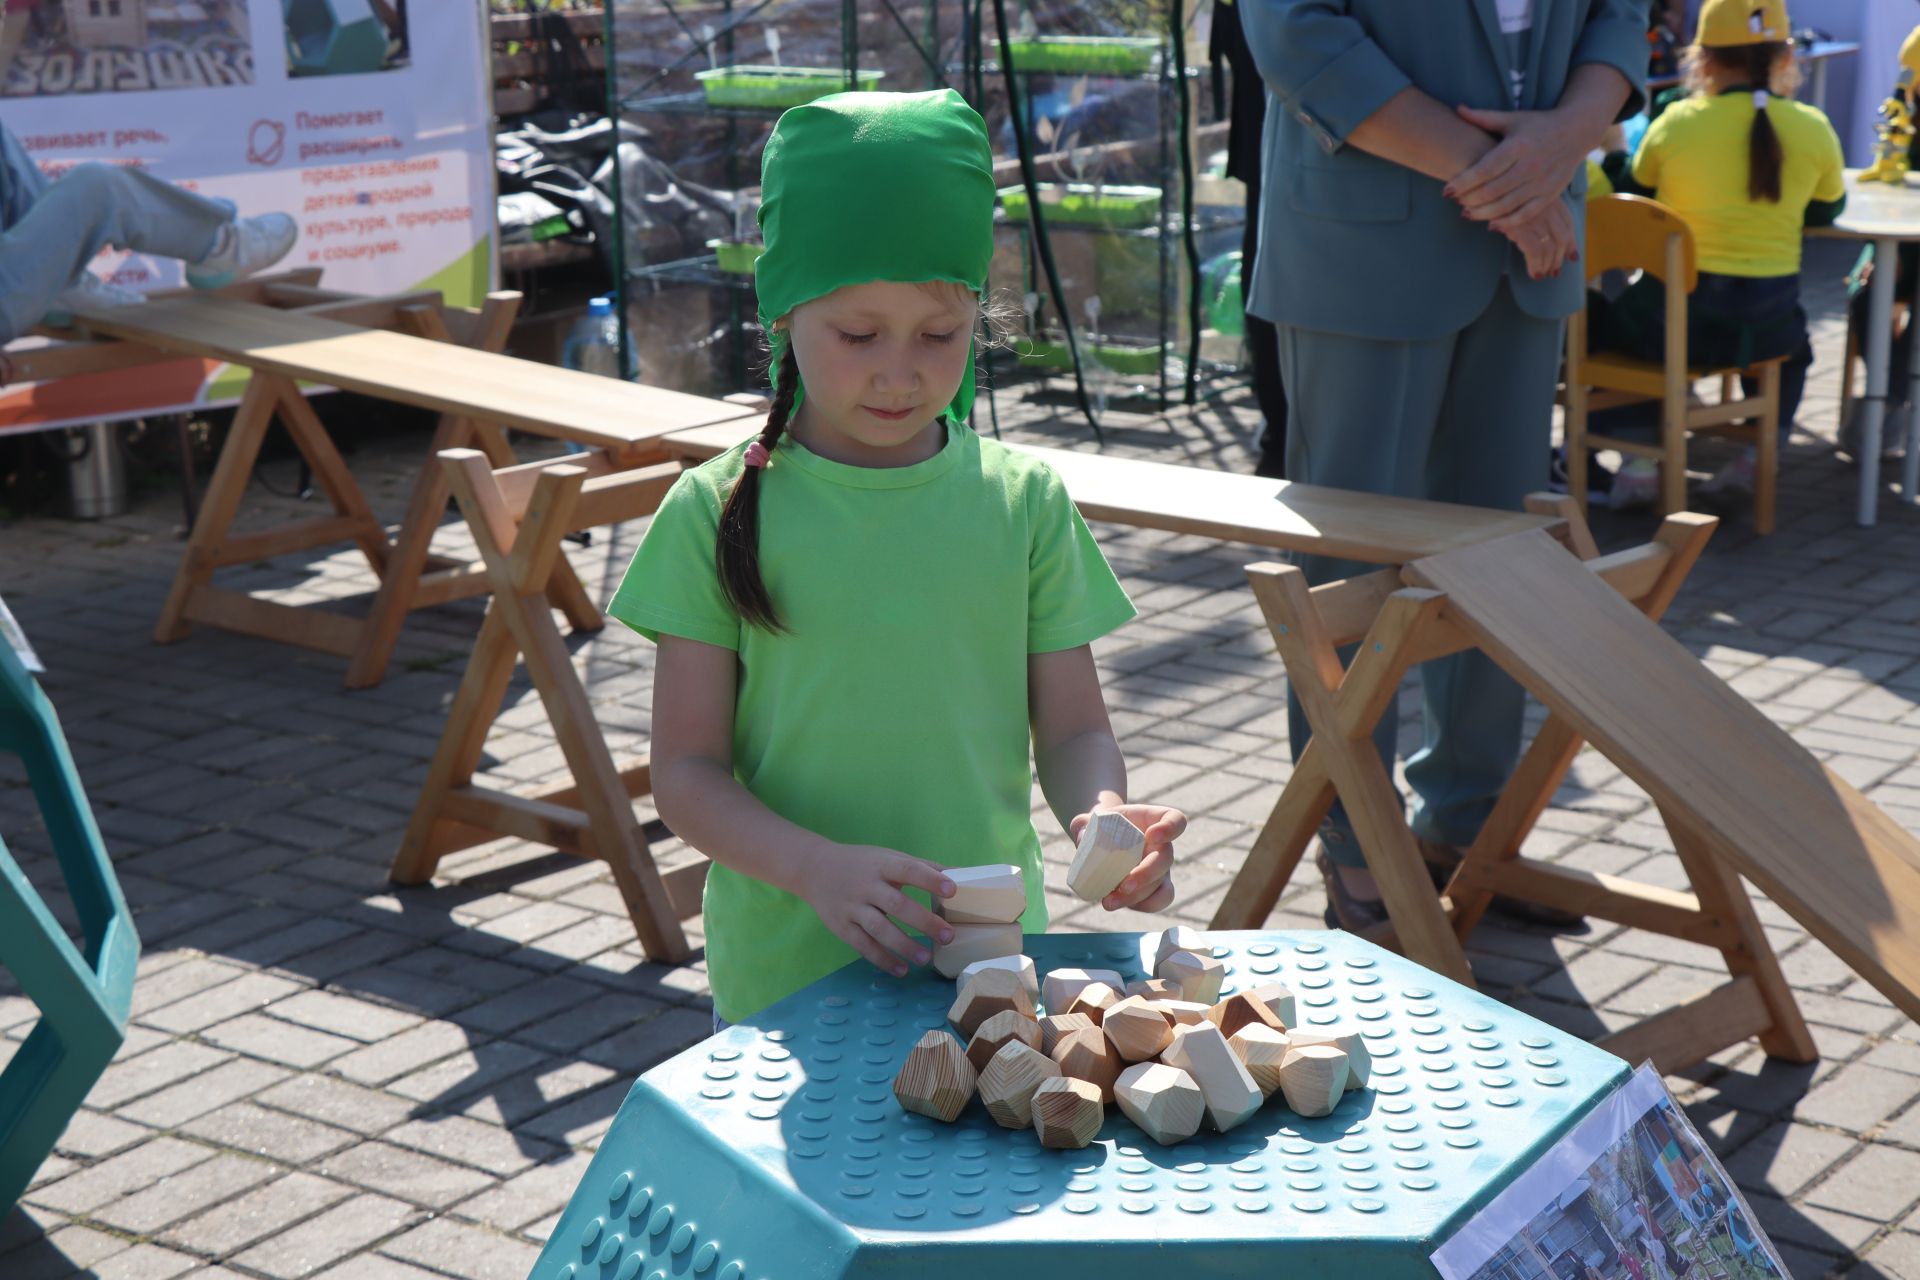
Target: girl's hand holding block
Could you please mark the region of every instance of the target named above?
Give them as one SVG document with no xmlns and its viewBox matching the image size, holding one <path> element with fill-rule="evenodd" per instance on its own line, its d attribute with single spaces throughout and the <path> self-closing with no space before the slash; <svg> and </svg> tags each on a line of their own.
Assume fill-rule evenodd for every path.
<svg viewBox="0 0 1920 1280">
<path fill-rule="evenodd" d="M 1090 829 L 1098 818 L 1116 829 L 1119 821 L 1136 830 L 1142 843 L 1136 864 L 1109 888 L 1102 878 L 1093 877 L 1086 893 L 1070 873 L 1070 885 L 1080 896 L 1099 901 L 1108 911 L 1130 908 L 1148 912 L 1165 910 L 1176 899 L 1171 876 L 1174 855 L 1173 842 L 1183 833 L 1187 823 L 1186 815 L 1177 809 L 1149 804 L 1123 804 L 1078 815 L 1073 819 L 1068 832 L 1081 847 L 1081 855 L 1075 858 L 1076 869 L 1085 857 L 1091 864 L 1102 850 L 1086 848 Z M 1095 826 L 1091 837 L 1099 842 L 1103 832 Z"/>
<path fill-rule="evenodd" d="M 877 846 L 824 845 L 812 860 L 803 879 L 801 894 L 829 930 L 876 966 L 900 978 L 906 975 L 909 963 L 925 965 L 933 959 L 926 944 L 904 933 L 902 923 L 940 944 L 952 941 L 954 927 L 901 891 L 906 885 L 921 888 L 938 901 L 956 890 L 941 868 L 930 862 Z"/>
</svg>

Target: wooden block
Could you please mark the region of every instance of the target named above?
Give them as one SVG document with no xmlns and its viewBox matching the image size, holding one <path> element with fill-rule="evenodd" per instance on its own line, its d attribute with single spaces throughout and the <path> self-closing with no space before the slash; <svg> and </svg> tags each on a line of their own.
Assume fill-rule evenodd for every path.
<svg viewBox="0 0 1920 1280">
<path fill-rule="evenodd" d="M 1186 1072 L 1200 1089 L 1209 1118 L 1220 1131 L 1227 1132 L 1256 1113 L 1265 1097 L 1216 1025 L 1206 1022 L 1175 1027 L 1170 1045 L 1162 1053 L 1162 1062 Z"/>
<path fill-rule="evenodd" d="M 949 1010 L 948 1019 L 964 1037 L 971 1037 L 988 1020 L 998 1014 L 1013 1011 L 1032 1019 L 1036 1010 L 1017 972 L 1004 968 L 983 970 L 961 985 L 958 995 Z"/>
<path fill-rule="evenodd" d="M 1096 1025 L 1102 1022 L 1105 1011 L 1122 1001 L 1122 995 L 1115 988 L 1104 983 L 1092 983 L 1082 988 L 1075 995 L 1064 1011 L 1068 1013 L 1085 1013 Z"/>
<path fill-rule="evenodd" d="M 1277 1032 L 1285 1032 L 1286 1026 L 1268 1005 L 1246 992 L 1222 998 L 1208 1009 L 1208 1020 L 1217 1025 L 1229 1040 L 1242 1028 L 1251 1024 L 1266 1026 Z"/>
<path fill-rule="evenodd" d="M 1035 964 L 1030 957 L 1023 954 L 996 957 L 974 962 L 963 968 L 956 982 L 962 986 L 973 974 L 988 968 L 1005 968 L 1018 973 L 1032 1000 L 1037 1004 L 1040 998 L 1040 989 Z"/>
<path fill-rule="evenodd" d="M 1182 999 L 1211 1006 L 1217 999 L 1227 971 L 1224 963 L 1210 955 L 1183 951 L 1172 953 L 1156 969 L 1157 976 L 1174 983 L 1180 989 Z"/>
<path fill-rule="evenodd" d="M 1175 999 L 1159 999 L 1148 1002 L 1163 1013 L 1176 1025 L 1192 1025 L 1208 1021 L 1208 1016 L 1213 1006 L 1204 1003 Z"/>
<path fill-rule="evenodd" d="M 1069 1031 L 1058 1038 L 1050 1056 L 1060 1067 L 1064 1075 L 1087 1081 L 1097 1087 L 1103 1102 L 1112 1101 L 1114 1083 L 1124 1064 L 1100 1028 L 1092 1027 Z"/>
<path fill-rule="evenodd" d="M 1083 833 L 1068 874 L 1068 886 L 1074 894 L 1086 901 L 1097 902 L 1113 891 L 1141 860 L 1144 850 L 1144 834 L 1124 816 L 1114 811 L 1093 812 Z"/>
<path fill-rule="evenodd" d="M 1283 984 L 1275 982 L 1255 987 L 1244 994 L 1262 1003 L 1277 1017 L 1284 1028 L 1291 1029 L 1299 1024 L 1294 993 Z"/>
<path fill-rule="evenodd" d="M 1288 1106 L 1303 1117 L 1326 1116 L 1335 1108 L 1344 1092 L 1348 1069 L 1347 1054 L 1330 1043 L 1291 1047 L 1283 1060 L 1281 1072 L 1281 1087 Z"/>
<path fill-rule="evenodd" d="M 974 1091 L 977 1075 L 958 1041 L 946 1031 L 930 1030 L 923 1035 L 909 1054 L 894 1082 L 893 1091 L 902 1109 L 944 1122 L 951 1122 L 959 1116 Z"/>
<path fill-rule="evenodd" d="M 1104 1108 L 1099 1089 L 1086 1081 L 1063 1076 L 1043 1081 L 1030 1097 L 1033 1125 L 1043 1146 L 1055 1149 L 1077 1149 L 1086 1147 L 1097 1134 L 1104 1120 Z"/>
<path fill-rule="evenodd" d="M 948 978 L 956 978 L 965 967 L 979 960 L 1018 955 L 1022 951 L 1023 937 L 1019 923 L 994 924 L 952 924 L 953 942 L 933 947 L 932 965 L 937 971 Z"/>
<path fill-rule="evenodd" d="M 1125 995 L 1137 996 L 1152 1000 L 1166 998 L 1179 999 L 1179 989 L 1176 985 L 1163 979 L 1153 978 L 1126 983 Z"/>
<path fill-rule="evenodd" d="M 948 898 L 935 900 L 938 913 L 952 923 L 1005 923 L 1019 920 L 1028 905 L 1022 869 L 1014 864 L 994 864 L 975 867 L 949 867 L 944 874 L 955 886 L 956 892 Z"/>
<path fill-rule="evenodd" d="M 1266 1098 L 1270 1098 L 1281 1086 L 1281 1073 L 1285 1058 L 1291 1047 L 1289 1039 L 1283 1031 L 1258 1022 L 1251 1022 L 1237 1029 L 1229 1038 L 1230 1045 Z"/>
<path fill-rule="evenodd" d="M 1158 936 L 1149 968 L 1149 972 L 1157 972 L 1162 962 L 1173 953 L 1180 951 L 1200 953 L 1210 953 L 1210 948 L 1199 931 L 1187 926 L 1173 926 L 1161 932 Z"/>
<path fill-rule="evenodd" d="M 1091 1018 L 1083 1013 L 1050 1015 L 1039 1020 L 1042 1032 L 1042 1051 L 1051 1055 L 1057 1045 L 1059 1038 L 1076 1030 L 1097 1029 Z"/>
<path fill-rule="evenodd" d="M 1010 1129 L 1025 1129 L 1032 1121 L 1032 1096 L 1044 1081 L 1061 1077 L 1060 1068 L 1048 1056 L 1015 1039 L 1004 1045 L 995 1053 L 979 1076 L 978 1091 L 987 1111 L 997 1124 Z"/>
<path fill-rule="evenodd" d="M 1001 1047 L 1008 1043 L 1017 1041 L 1039 1051 L 1042 1043 L 1041 1028 L 1036 1020 L 1015 1010 L 1007 1010 L 991 1016 L 977 1028 L 967 1046 L 967 1056 L 977 1072 L 983 1071 Z"/>
<path fill-rule="evenodd" d="M 1100 1026 L 1121 1059 L 1128 1063 L 1140 1063 L 1156 1058 L 1171 1040 L 1173 1023 L 1165 1013 L 1140 997 L 1127 997 L 1107 1010 Z"/>
<path fill-rule="evenodd" d="M 1183 1070 L 1160 1063 L 1141 1062 L 1123 1071 L 1115 1084 L 1115 1098 L 1124 1114 L 1152 1140 L 1162 1145 L 1178 1144 L 1197 1132 L 1205 1111 L 1203 1096 L 1191 1076 Z"/>
<path fill-rule="evenodd" d="M 1042 984 L 1043 1004 L 1047 1013 L 1054 1014 L 1066 1012 L 1074 997 L 1082 988 L 1095 983 L 1102 983 L 1117 991 L 1124 989 L 1125 981 L 1117 971 L 1105 969 L 1092 969 L 1062 968 L 1048 972 Z"/>
<path fill-rule="evenodd" d="M 1344 1089 L 1350 1091 L 1365 1087 L 1370 1077 L 1371 1058 L 1361 1034 L 1350 1026 L 1335 1025 L 1308 1029 L 1297 1029 L 1289 1033 L 1290 1042 L 1296 1047 L 1315 1045 L 1331 1045 L 1345 1053 L 1348 1061 L 1348 1074 Z"/>
</svg>

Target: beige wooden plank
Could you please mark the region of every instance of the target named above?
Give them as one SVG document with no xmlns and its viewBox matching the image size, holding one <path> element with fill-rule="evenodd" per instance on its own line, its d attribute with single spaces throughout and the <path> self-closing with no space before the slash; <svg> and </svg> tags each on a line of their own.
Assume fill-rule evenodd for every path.
<svg viewBox="0 0 1920 1280">
<path fill-rule="evenodd" d="M 597 444 L 620 445 L 747 415 L 744 407 L 444 343 L 216 297 L 177 297 L 84 317 L 85 331 L 130 340 L 175 353 L 217 359 L 442 412 L 466 416 L 545 435 Z"/>
<path fill-rule="evenodd" d="M 1592 574 L 1566 573 L 1564 549 L 1536 532 L 1407 565 L 1407 580 L 1448 594 L 1447 615 L 1521 683 L 1596 745 L 1665 810 L 1682 816 L 1708 853 L 1749 879 L 1907 1014 L 1920 1018 L 1920 844 Z"/>
<path fill-rule="evenodd" d="M 301 550 L 369 537 L 384 537 L 384 532 L 377 524 L 369 526 L 369 517 L 341 515 L 297 522 L 262 532 L 230 536 L 205 551 L 206 562 L 217 566 L 253 562 Z"/>
<path fill-rule="evenodd" d="M 362 621 L 319 608 L 294 606 L 257 598 L 237 591 L 206 585 L 201 587 L 188 603 L 184 614 L 188 620 L 345 657 L 354 651 L 363 629 Z"/>
<path fill-rule="evenodd" d="M 1771 1017 L 1757 985 L 1750 977 L 1739 977 L 1693 1000 L 1681 1004 L 1593 1043 L 1633 1064 L 1651 1060 L 1664 1075 L 1679 1072 L 1702 1061 L 1721 1048 L 1750 1039 L 1770 1027 Z"/>
<path fill-rule="evenodd" d="M 1519 857 L 1497 862 L 1463 864 L 1448 889 L 1457 899 L 1465 890 L 1483 890 L 1623 924 L 1711 946 L 1723 946 L 1734 940 L 1724 921 L 1703 914 L 1695 894 L 1644 884 L 1619 877 Z"/>
<path fill-rule="evenodd" d="M 491 788 L 469 785 L 448 790 L 441 804 L 442 818 L 486 830 L 497 838 L 514 837 L 582 856 L 597 856 L 584 812 Z"/>
</svg>

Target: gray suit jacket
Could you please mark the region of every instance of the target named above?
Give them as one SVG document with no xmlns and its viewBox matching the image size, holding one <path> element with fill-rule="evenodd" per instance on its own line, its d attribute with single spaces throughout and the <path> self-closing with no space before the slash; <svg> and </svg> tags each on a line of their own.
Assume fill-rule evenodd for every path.
<svg viewBox="0 0 1920 1280">
<path fill-rule="evenodd" d="M 1545 319 L 1566 316 L 1582 304 L 1584 274 L 1575 263 L 1548 281 L 1529 280 L 1523 258 L 1504 236 L 1464 217 L 1436 180 L 1345 144 L 1351 130 L 1410 84 L 1445 103 L 1504 110 L 1512 106 L 1511 60 L 1494 0 L 1238 0 L 1248 40 L 1268 89 L 1259 251 L 1248 306 L 1253 313 L 1280 324 L 1386 340 L 1430 340 L 1459 330 L 1484 310 L 1505 275 L 1523 311 Z M 1557 104 L 1576 65 L 1593 62 L 1615 67 L 1635 86 L 1621 118 L 1640 110 L 1648 62 L 1645 0 L 1534 0 L 1521 108 L 1546 110 Z M 1584 170 L 1565 192 L 1578 234 L 1584 236 Z"/>
</svg>

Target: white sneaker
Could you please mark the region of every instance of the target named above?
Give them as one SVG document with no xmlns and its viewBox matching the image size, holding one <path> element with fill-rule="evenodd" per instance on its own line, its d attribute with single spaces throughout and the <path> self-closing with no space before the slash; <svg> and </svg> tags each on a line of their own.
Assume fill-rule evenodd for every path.
<svg viewBox="0 0 1920 1280">
<path fill-rule="evenodd" d="M 74 282 L 52 298 L 42 323 L 61 328 L 71 323 L 75 313 L 113 310 L 145 303 L 145 295 L 103 281 L 91 272 L 83 270 Z"/>
<path fill-rule="evenodd" d="M 1627 460 L 1615 474 L 1608 496 L 1608 506 L 1615 511 L 1651 506 L 1660 496 L 1660 478 L 1658 464 L 1650 458 L 1634 457 Z"/>
<path fill-rule="evenodd" d="M 203 260 L 188 265 L 185 278 L 194 288 L 207 289 L 220 288 L 253 275 L 279 261 L 291 251 L 298 235 L 298 225 L 292 217 L 282 212 L 237 219 L 222 227 L 213 250 Z"/>
</svg>

